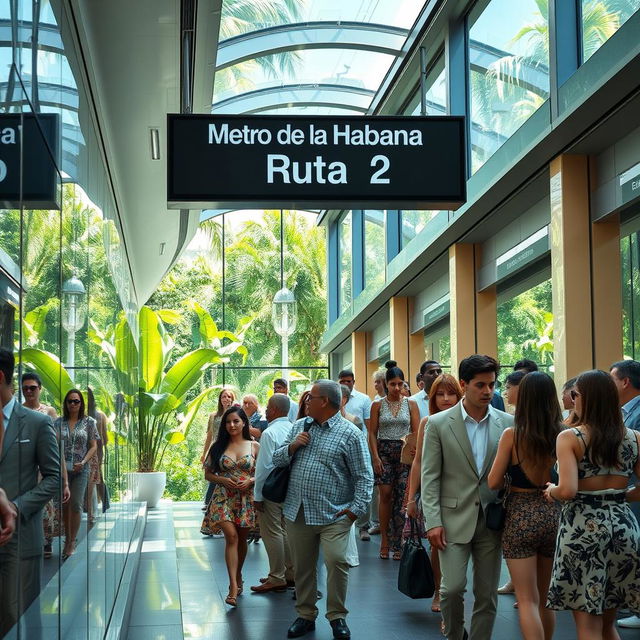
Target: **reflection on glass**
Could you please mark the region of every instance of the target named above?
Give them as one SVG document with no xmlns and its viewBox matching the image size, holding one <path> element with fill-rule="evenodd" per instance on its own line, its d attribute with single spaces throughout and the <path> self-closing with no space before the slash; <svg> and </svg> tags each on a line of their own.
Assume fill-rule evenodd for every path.
<svg viewBox="0 0 640 640">
<path fill-rule="evenodd" d="M 553 361 L 553 321 L 551 291 L 551 280 L 546 280 L 540 284 L 497 306 L 498 357 L 502 367 L 511 368 L 519 359 L 526 358 L 533 360 L 542 368 L 552 367 Z"/>
<path fill-rule="evenodd" d="M 617 31 L 636 11 L 640 10 L 640 0 L 582 0 L 582 49 L 583 61 L 587 60 L 610 38 L 614 35 Z"/>
<path fill-rule="evenodd" d="M 341 313 L 345 311 L 350 307 L 352 300 L 352 213 L 350 210 L 339 223 L 339 245 L 338 249 L 339 255 L 340 305 L 339 303 Z"/>
<path fill-rule="evenodd" d="M 471 119 L 472 172 L 477 171 L 514 132 L 544 103 L 549 94 L 549 54 L 548 11 L 547 4 L 530 0 L 522 0 L 516 3 L 511 0 L 491 0 L 481 13 L 472 11 L 468 19 L 471 104 Z"/>
<path fill-rule="evenodd" d="M 442 210 L 401 210 L 401 247 L 404 248 L 415 236 L 429 226 L 435 234 L 445 227 L 448 221 L 448 211 Z"/>
<path fill-rule="evenodd" d="M 364 256 L 365 262 L 364 266 L 365 282 L 366 287 L 372 286 L 376 287 L 384 285 L 385 280 L 386 251 L 385 246 L 385 224 L 386 212 L 383 210 L 364 210 Z"/>
<path fill-rule="evenodd" d="M 623 350 L 625 358 L 639 359 L 640 353 L 640 248 L 639 235 L 637 232 L 621 238 L 622 297 L 623 317 Z"/>
<path fill-rule="evenodd" d="M 425 94 L 426 102 L 426 116 L 436 116 L 447 115 L 447 95 L 446 78 L 444 57 L 442 55 L 428 73 L 426 80 L 426 90 Z M 420 89 L 409 103 L 406 113 L 410 113 L 410 115 L 421 115 L 421 102 Z"/>
</svg>

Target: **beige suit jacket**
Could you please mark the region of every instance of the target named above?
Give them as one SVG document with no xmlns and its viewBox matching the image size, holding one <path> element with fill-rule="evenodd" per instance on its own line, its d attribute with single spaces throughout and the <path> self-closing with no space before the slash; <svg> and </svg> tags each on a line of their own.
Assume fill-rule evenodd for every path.
<svg viewBox="0 0 640 640">
<path fill-rule="evenodd" d="M 429 417 L 423 446 L 421 492 L 426 529 L 444 526 L 447 542 L 468 543 L 473 537 L 480 508 L 496 500 L 496 493 L 487 487 L 487 478 L 496 454 L 498 442 L 503 430 L 513 424 L 513 417 L 492 407 L 488 408 L 490 412 L 487 449 L 482 470 L 478 472 L 461 410 L 461 404 Z"/>
</svg>

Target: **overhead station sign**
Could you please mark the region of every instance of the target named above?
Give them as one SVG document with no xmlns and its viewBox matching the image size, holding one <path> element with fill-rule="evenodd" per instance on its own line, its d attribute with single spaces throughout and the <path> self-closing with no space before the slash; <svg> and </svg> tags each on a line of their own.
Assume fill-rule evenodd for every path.
<svg viewBox="0 0 640 640">
<path fill-rule="evenodd" d="M 215 115 L 168 115 L 168 203 L 170 208 L 335 208 L 456 209 L 466 201 L 464 122 L 463 117 L 331 117 Z"/>
</svg>

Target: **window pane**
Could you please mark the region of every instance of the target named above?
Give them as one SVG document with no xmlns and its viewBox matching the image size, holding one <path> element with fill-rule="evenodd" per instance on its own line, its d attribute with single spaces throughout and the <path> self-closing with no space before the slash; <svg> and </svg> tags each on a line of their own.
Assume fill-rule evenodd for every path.
<svg viewBox="0 0 640 640">
<path fill-rule="evenodd" d="M 341 313 L 350 307 L 352 299 L 352 214 L 350 211 L 339 224 L 339 258 L 340 280 L 340 311 Z"/>
<path fill-rule="evenodd" d="M 546 4 L 532 0 L 492 0 L 481 13 L 471 13 L 469 19 L 469 55 L 470 65 L 472 172 L 477 171 L 493 154 L 546 100 L 549 94 L 548 53 L 548 12 Z"/>
<path fill-rule="evenodd" d="M 365 255 L 365 286 L 375 285 L 382 286 L 385 281 L 385 267 L 386 263 L 385 254 L 385 220 L 386 212 L 378 210 L 366 210 L 364 213 Z"/>
<path fill-rule="evenodd" d="M 429 73 L 427 77 L 426 104 L 426 115 L 430 116 L 447 115 L 447 102 L 446 79 L 444 60 L 442 56 L 440 59 Z M 420 91 L 419 89 L 409 106 L 408 112 L 412 115 L 421 115 L 421 108 Z"/>
<path fill-rule="evenodd" d="M 403 248 L 419 233 L 428 226 L 432 227 L 434 233 L 445 227 L 448 222 L 448 211 L 438 210 L 403 210 L 401 213 L 401 248 Z"/>
<path fill-rule="evenodd" d="M 582 45 L 583 61 L 588 60 L 633 14 L 640 9 L 640 0 L 582 0 Z"/>
</svg>

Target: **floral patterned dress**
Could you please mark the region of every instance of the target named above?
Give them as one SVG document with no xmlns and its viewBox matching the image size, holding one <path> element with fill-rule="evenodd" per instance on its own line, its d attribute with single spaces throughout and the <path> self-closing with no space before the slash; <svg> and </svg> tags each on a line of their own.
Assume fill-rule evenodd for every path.
<svg viewBox="0 0 640 640">
<path fill-rule="evenodd" d="M 220 531 L 220 522 L 231 522 L 237 527 L 254 529 L 256 519 L 253 504 L 253 487 L 245 491 L 230 489 L 221 484 L 215 484 L 214 490 L 201 526 L 201 533 L 205 535 L 211 535 Z M 240 482 L 253 477 L 255 473 L 255 458 L 252 452 L 241 456 L 237 461 L 224 454 L 220 460 L 220 470 L 214 470 L 210 457 L 206 460 L 205 467 L 218 475 Z"/>
<path fill-rule="evenodd" d="M 606 489 L 599 491 L 579 491 L 573 499 L 566 502 L 562 508 L 547 607 L 558 610 L 578 610 L 594 615 L 602 615 L 605 610 L 627 607 L 635 614 L 640 614 L 640 527 L 625 498 L 625 491 Z M 585 455 L 578 465 L 579 478 L 607 475 L 614 471 L 616 475 L 630 475 L 638 457 L 638 444 L 634 432 L 628 429 L 619 452 L 620 468 L 615 470 L 598 468 Z M 584 438 L 579 429 L 573 429 L 577 437 Z"/>
</svg>

